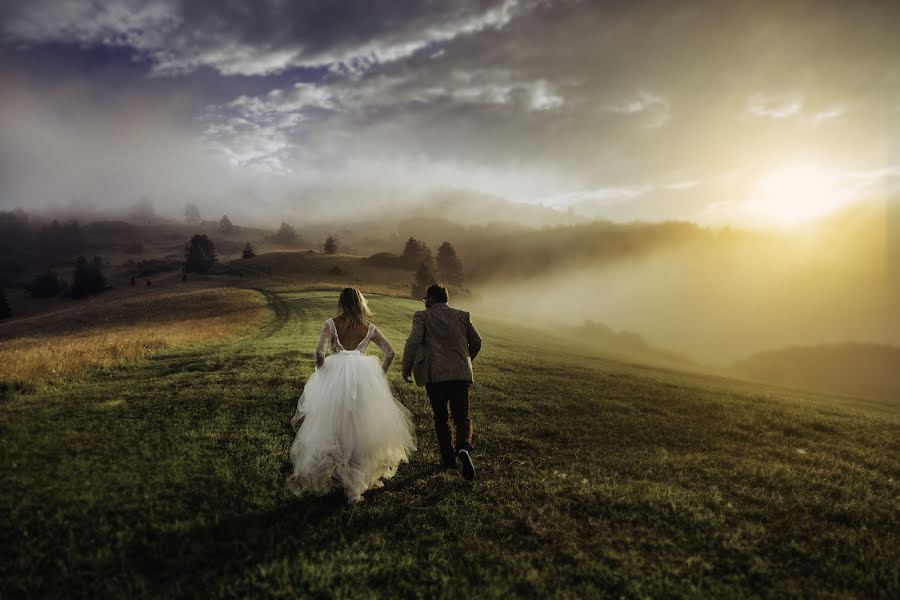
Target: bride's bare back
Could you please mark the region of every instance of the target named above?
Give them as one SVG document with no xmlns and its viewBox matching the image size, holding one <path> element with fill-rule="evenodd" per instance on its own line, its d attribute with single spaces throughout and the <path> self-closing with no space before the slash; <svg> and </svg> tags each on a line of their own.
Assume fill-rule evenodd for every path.
<svg viewBox="0 0 900 600">
<path fill-rule="evenodd" d="M 358 346 L 368 334 L 369 327 L 369 323 L 361 323 L 355 326 L 350 326 L 345 317 L 342 315 L 333 319 L 341 346 L 345 349 L 352 350 Z"/>
<path fill-rule="evenodd" d="M 360 292 L 354 288 L 345 288 L 341 293 L 339 304 L 340 315 L 324 322 L 316 349 L 316 368 L 324 366 L 327 351 L 337 352 L 342 350 L 349 352 L 358 352 L 365 355 L 370 343 L 374 343 L 384 354 L 383 371 L 387 373 L 395 354 L 392 347 L 375 325 L 369 322 L 367 317 L 371 315 L 364 298 Z"/>
</svg>

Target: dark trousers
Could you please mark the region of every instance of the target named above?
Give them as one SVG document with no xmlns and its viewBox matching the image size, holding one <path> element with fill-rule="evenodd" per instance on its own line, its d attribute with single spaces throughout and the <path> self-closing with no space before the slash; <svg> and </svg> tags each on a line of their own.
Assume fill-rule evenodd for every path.
<svg viewBox="0 0 900 600">
<path fill-rule="evenodd" d="M 456 464 L 456 455 L 459 450 L 472 450 L 472 437 L 473 431 L 470 413 L 470 394 L 471 382 L 459 380 L 429 383 L 425 386 L 433 410 L 436 434 L 442 458 L 446 465 Z M 456 432 L 456 443 L 454 447 L 450 423 L 452 417 Z"/>
</svg>

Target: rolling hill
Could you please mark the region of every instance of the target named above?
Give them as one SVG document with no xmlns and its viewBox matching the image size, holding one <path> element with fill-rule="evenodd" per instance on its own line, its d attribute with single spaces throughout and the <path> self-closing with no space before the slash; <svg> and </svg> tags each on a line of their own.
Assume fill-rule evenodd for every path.
<svg viewBox="0 0 900 600">
<path fill-rule="evenodd" d="M 887 345 L 851 343 L 809 347 L 795 347 L 755 354 L 735 365 L 735 371 L 746 377 L 793 387 L 870 398 L 900 405 L 900 348 Z"/>
<path fill-rule="evenodd" d="M 567 339 L 533 335 L 517 326 L 474 315 L 486 345 L 478 361 L 473 403 L 478 480 L 472 485 L 438 467 L 430 411 L 422 390 L 401 383 L 396 366 L 389 375 L 398 397 L 414 414 L 420 449 L 392 480 L 357 508 L 346 508 L 339 493 L 323 498 L 291 496 L 284 487 L 292 435 L 288 422 L 312 363 L 311 353 L 322 320 L 333 313 L 335 292 L 266 293 L 272 316 L 250 332 L 230 340 L 163 349 L 140 359 L 97 369 L 81 377 L 6 395 L 0 403 L 0 541 L 0 596 L 282 597 L 381 594 L 431 597 L 594 596 L 820 596 L 895 597 L 898 593 L 900 414 L 888 406 L 691 373 L 629 364 L 571 347 Z M 373 295 L 370 299 L 381 331 L 401 350 L 416 301 Z"/>
</svg>

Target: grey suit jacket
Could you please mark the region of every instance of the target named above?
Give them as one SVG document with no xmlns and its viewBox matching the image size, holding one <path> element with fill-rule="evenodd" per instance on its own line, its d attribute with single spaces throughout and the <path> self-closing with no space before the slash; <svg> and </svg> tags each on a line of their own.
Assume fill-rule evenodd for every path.
<svg viewBox="0 0 900 600">
<path fill-rule="evenodd" d="M 416 385 L 421 386 L 434 382 L 460 380 L 473 382 L 472 361 L 481 349 L 481 339 L 471 320 L 469 313 L 449 306 L 445 303 L 437 303 L 425 310 L 416 312 L 413 318 L 412 330 L 405 346 L 403 360 L 403 377 L 414 374 Z"/>
</svg>

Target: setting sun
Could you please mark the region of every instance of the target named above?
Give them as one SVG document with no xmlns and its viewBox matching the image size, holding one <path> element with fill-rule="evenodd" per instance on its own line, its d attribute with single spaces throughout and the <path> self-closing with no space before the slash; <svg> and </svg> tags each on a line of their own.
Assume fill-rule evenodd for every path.
<svg viewBox="0 0 900 600">
<path fill-rule="evenodd" d="M 784 226 L 797 225 L 831 213 L 842 205 L 846 199 L 842 193 L 834 173 L 814 163 L 796 163 L 786 166 L 777 168 L 767 173 L 754 184 L 749 206 L 751 216 L 761 221 Z"/>
</svg>

